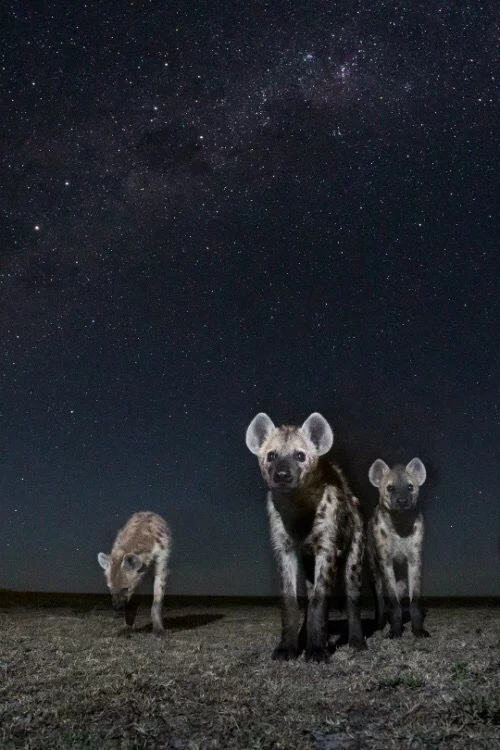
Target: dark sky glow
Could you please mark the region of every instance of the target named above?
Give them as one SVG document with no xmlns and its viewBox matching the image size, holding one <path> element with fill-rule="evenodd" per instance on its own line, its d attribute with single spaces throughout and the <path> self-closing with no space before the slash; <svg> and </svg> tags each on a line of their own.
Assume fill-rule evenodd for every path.
<svg viewBox="0 0 500 750">
<path fill-rule="evenodd" d="M 175 535 L 170 592 L 192 594 L 272 594 L 276 589 L 260 474 L 244 442 L 245 427 L 258 410 L 267 411 L 275 422 L 300 422 L 317 409 L 329 419 L 336 435 L 334 453 L 368 507 L 376 499 L 366 475 L 374 458 L 406 462 L 417 454 L 430 470 L 421 494 L 427 520 L 424 588 L 429 595 L 498 595 L 499 485 L 499 337 L 497 171 L 496 4 L 443 2 L 169 3 L 93 2 L 85 4 L 52 2 L 35 9 L 11 1 L 2 33 L 1 173 L 4 219 L 0 232 L 0 587 L 76 591 L 105 590 L 95 553 L 109 549 L 119 526 L 136 510 L 152 509 L 164 515 Z"/>
</svg>

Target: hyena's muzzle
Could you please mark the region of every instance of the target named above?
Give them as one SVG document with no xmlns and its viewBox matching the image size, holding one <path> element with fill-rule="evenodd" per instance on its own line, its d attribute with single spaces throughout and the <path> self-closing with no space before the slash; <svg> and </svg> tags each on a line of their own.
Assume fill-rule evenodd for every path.
<svg viewBox="0 0 500 750">
<path fill-rule="evenodd" d="M 410 510 L 414 507 L 416 498 L 413 492 L 413 486 L 408 483 L 408 479 L 395 483 L 386 489 L 386 491 L 390 506 L 392 510 L 404 512 Z"/>
<path fill-rule="evenodd" d="M 136 595 L 132 594 L 133 595 L 124 594 L 120 592 L 112 595 L 112 605 L 115 612 L 119 613 L 124 611 L 126 625 L 133 625 L 138 607 L 138 599 Z"/>
<path fill-rule="evenodd" d="M 128 602 L 128 597 L 120 593 L 112 594 L 112 606 L 115 612 L 119 612 L 124 610 Z"/>
<path fill-rule="evenodd" d="M 297 487 L 300 477 L 300 473 L 292 460 L 281 459 L 283 460 L 278 461 L 270 473 L 272 478 L 272 486 L 278 489 L 291 489 Z"/>
</svg>

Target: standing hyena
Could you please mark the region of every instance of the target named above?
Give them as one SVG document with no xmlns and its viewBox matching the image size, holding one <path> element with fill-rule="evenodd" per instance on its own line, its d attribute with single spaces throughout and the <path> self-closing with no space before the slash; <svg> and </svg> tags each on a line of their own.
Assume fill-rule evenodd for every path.
<svg viewBox="0 0 500 750">
<path fill-rule="evenodd" d="M 422 549 L 424 533 L 423 518 L 416 505 L 420 487 L 426 479 L 425 465 L 417 458 L 413 458 L 406 466 L 396 465 L 392 470 L 379 458 L 373 463 L 369 471 L 370 482 L 379 489 L 380 501 L 368 525 L 368 554 L 375 586 L 377 627 L 381 629 L 385 626 L 384 607 L 384 592 L 388 600 L 391 612 L 390 621 L 390 637 L 399 637 L 402 633 L 402 610 L 399 597 L 408 591 L 412 631 L 417 636 L 429 635 L 423 626 L 420 602 L 422 559 Z"/>
<path fill-rule="evenodd" d="M 282 640 L 272 654 L 274 659 L 287 659 L 297 657 L 299 652 L 299 610 L 297 598 L 297 581 L 299 559 L 306 578 L 308 595 L 306 660 L 328 661 L 328 605 L 335 578 L 339 557 L 345 557 L 345 576 L 350 645 L 359 649 L 366 648 L 362 632 L 359 606 L 364 540 L 363 524 L 359 506 L 340 470 L 320 457 L 328 452 L 333 443 L 333 433 L 327 421 L 318 413 L 311 414 L 301 427 L 291 426 L 276 427 L 266 414 L 260 412 L 249 425 L 246 435 L 247 448 L 258 456 L 262 475 L 269 488 L 267 506 L 270 522 L 272 542 L 276 553 L 282 580 Z"/>
<path fill-rule="evenodd" d="M 125 610 L 125 620 L 128 631 L 132 629 L 136 617 L 137 605 L 132 596 L 148 569 L 154 565 L 154 596 L 151 612 L 154 635 L 161 635 L 164 631 L 162 612 L 168 562 L 171 546 L 171 534 L 164 520 L 158 515 L 152 512 L 138 512 L 133 515 L 119 532 L 109 556 L 101 552 L 98 555 L 98 561 L 105 572 L 106 580 L 112 596 L 113 608 L 117 611 Z"/>
</svg>

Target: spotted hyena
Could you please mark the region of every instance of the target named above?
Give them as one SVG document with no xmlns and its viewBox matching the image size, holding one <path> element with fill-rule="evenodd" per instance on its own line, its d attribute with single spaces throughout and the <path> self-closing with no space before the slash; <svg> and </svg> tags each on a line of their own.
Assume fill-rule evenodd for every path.
<svg viewBox="0 0 500 750">
<path fill-rule="evenodd" d="M 132 630 L 136 616 L 137 604 L 133 595 L 148 569 L 154 568 L 154 596 L 151 613 L 154 634 L 161 635 L 164 631 L 162 611 L 168 561 L 171 547 L 171 534 L 164 520 L 158 515 L 152 512 L 138 512 L 133 515 L 118 533 L 110 555 L 99 552 L 98 562 L 104 570 L 107 583 L 111 593 L 113 608 L 117 611 L 124 610 L 127 630 Z"/>
<path fill-rule="evenodd" d="M 383 460 L 377 459 L 372 465 L 369 471 L 370 482 L 379 489 L 379 503 L 368 525 L 368 554 L 375 587 L 377 627 L 381 629 L 385 626 L 384 603 L 384 594 L 388 601 L 390 609 L 390 637 L 399 637 L 402 633 L 402 611 L 400 599 L 407 591 L 410 601 L 410 613 L 413 633 L 417 636 L 429 635 L 423 626 L 420 601 L 421 589 L 422 551 L 424 532 L 423 518 L 416 506 L 420 487 L 426 479 L 426 470 L 420 459 L 414 458 L 406 466 L 396 465 L 391 470 Z"/>
<path fill-rule="evenodd" d="M 327 641 L 328 604 L 340 560 L 344 560 L 350 645 L 359 649 L 366 648 L 361 626 L 359 604 L 364 543 L 363 523 L 358 501 L 353 495 L 341 471 L 321 457 L 329 451 L 333 443 L 333 433 L 327 421 L 318 413 L 311 414 L 301 427 L 293 426 L 276 427 L 266 414 L 260 412 L 249 425 L 246 435 L 246 445 L 258 458 L 261 471 L 268 488 L 267 508 L 270 521 L 272 543 L 277 557 L 282 581 L 282 639 L 273 653 L 273 659 L 288 659 L 297 657 L 299 652 L 299 610 L 297 598 L 297 581 L 300 563 L 306 579 L 308 597 L 306 655 L 307 660 L 324 661 L 328 659 Z"/>
</svg>

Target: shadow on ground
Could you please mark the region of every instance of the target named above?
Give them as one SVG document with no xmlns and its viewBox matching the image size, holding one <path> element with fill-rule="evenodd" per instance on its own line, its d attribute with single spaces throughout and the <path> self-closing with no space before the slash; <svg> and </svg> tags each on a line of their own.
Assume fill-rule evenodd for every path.
<svg viewBox="0 0 500 750">
<path fill-rule="evenodd" d="M 328 625 L 328 637 L 329 639 L 328 648 L 331 655 L 340 647 L 347 645 L 348 641 L 348 622 L 346 618 L 329 620 Z M 372 637 L 377 630 L 375 618 L 363 618 L 361 621 L 362 629 L 365 639 Z M 299 649 L 301 654 L 305 650 L 306 642 L 306 619 L 304 619 L 299 638 Z M 403 623 L 407 623 L 411 620 L 408 612 L 403 612 Z"/>
<path fill-rule="evenodd" d="M 189 614 L 169 617 L 164 620 L 164 626 L 167 631 L 183 631 L 190 630 L 205 626 L 214 622 L 218 621 L 225 616 L 219 613 L 204 613 L 202 614 Z M 136 633 L 152 633 L 152 623 L 136 628 Z"/>
<path fill-rule="evenodd" d="M 338 647 L 345 646 L 348 642 L 348 624 L 347 619 L 339 619 L 337 620 L 330 620 L 328 624 L 328 634 L 329 638 L 335 638 L 335 640 L 329 642 L 329 649 L 332 654 Z M 366 639 L 372 636 L 376 630 L 376 626 L 375 619 L 371 618 L 361 620 L 363 634 Z"/>
<path fill-rule="evenodd" d="M 330 642 L 328 646 L 330 653 L 334 653 L 337 648 L 348 644 L 348 624 L 347 619 L 337 619 L 335 620 L 329 620 L 328 627 L 328 634 L 329 638 L 336 637 L 335 642 Z M 366 618 L 361 620 L 363 634 L 366 639 L 370 638 L 377 630 L 375 618 Z M 406 624 L 410 622 L 410 612 L 403 610 L 403 623 Z M 423 613 L 424 620 L 425 622 L 426 611 L 424 608 Z M 403 632 L 407 629 L 403 626 Z M 304 634 L 301 631 L 301 636 Z"/>
</svg>

